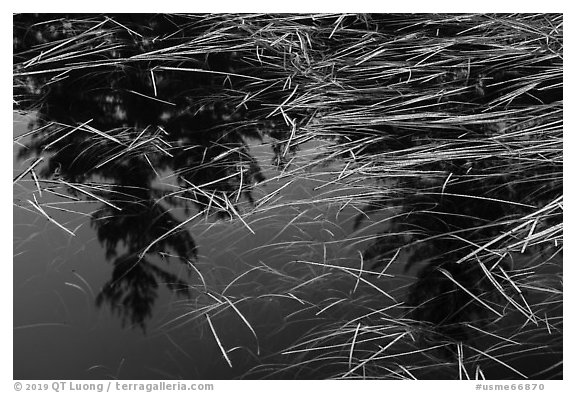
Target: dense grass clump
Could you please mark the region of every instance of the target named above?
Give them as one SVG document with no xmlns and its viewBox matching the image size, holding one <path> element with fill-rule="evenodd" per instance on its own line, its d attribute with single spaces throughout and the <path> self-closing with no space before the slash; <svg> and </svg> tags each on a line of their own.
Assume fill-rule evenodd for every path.
<svg viewBox="0 0 576 393">
<path fill-rule="evenodd" d="M 260 365 L 246 372 L 245 377 L 362 378 L 559 378 L 562 371 L 563 107 L 563 18 L 552 14 L 431 14 L 317 15 L 220 14 L 214 15 L 15 15 L 14 20 L 14 108 L 37 113 L 29 133 L 15 139 L 30 164 L 13 179 L 19 185 L 32 175 L 35 193 L 56 192 L 103 203 L 90 219 L 116 268 L 114 277 L 98 298 L 101 304 L 121 305 L 131 323 L 142 326 L 152 311 L 158 282 L 169 282 L 171 290 L 188 295 L 199 293 L 203 306 L 184 312 L 162 328 L 198 320 L 214 336 L 225 361 L 232 366 L 235 359 L 220 338 L 215 317 L 232 311 L 255 338 L 259 350 L 249 350 Z M 219 219 L 237 222 L 245 236 L 269 233 L 266 243 L 252 249 L 275 257 L 248 263 L 243 274 L 210 279 L 198 259 L 197 245 L 187 229 L 213 226 Z M 288 348 L 260 353 L 261 331 L 245 316 L 239 304 L 257 304 L 273 298 L 284 312 L 276 338 L 293 329 L 301 333 Z M 177 258 L 203 280 L 198 289 L 152 263 L 153 258 Z M 313 184 L 308 197 L 288 198 L 286 193 L 300 184 Z M 66 231 L 68 226 L 52 218 L 35 196 L 30 205 Z M 254 153 L 255 141 L 271 148 L 265 164 Z M 317 224 L 332 235 L 328 240 L 306 237 Z M 538 371 L 526 363 L 543 355 Z M 346 226 L 338 216 L 352 210 Z M 293 229 L 298 240 L 282 240 Z M 254 283 L 233 291 L 244 280 Z M 273 166 L 272 176 L 263 166 Z"/>
</svg>

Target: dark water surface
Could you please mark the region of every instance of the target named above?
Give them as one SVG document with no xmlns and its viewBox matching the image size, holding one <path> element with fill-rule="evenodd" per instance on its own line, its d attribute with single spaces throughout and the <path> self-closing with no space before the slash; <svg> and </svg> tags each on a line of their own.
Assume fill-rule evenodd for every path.
<svg viewBox="0 0 576 393">
<path fill-rule="evenodd" d="M 15 378 L 116 378 L 131 379 L 160 378 L 234 378 L 259 362 L 245 353 L 258 351 L 255 339 L 230 307 L 214 320 L 220 339 L 229 347 L 240 346 L 239 363 L 232 370 L 228 367 L 204 320 L 185 315 L 198 308 L 216 303 L 207 296 L 179 297 L 159 282 L 152 314 L 143 321 L 144 330 L 130 324 L 130 309 L 121 309 L 115 314 L 107 307 L 95 307 L 96 296 L 114 273 L 105 251 L 90 224 L 90 214 L 102 206 L 98 201 L 79 203 L 45 192 L 39 197 L 33 179 L 15 184 L 14 231 L 14 311 Z M 331 204 L 316 203 L 317 199 L 371 193 L 370 185 L 365 183 L 344 191 L 337 185 L 314 189 L 330 180 L 329 168 L 320 168 L 314 176 L 298 180 L 286 187 L 287 179 L 264 184 L 253 192 L 265 195 L 278 188 L 276 206 L 251 216 L 247 223 L 254 234 L 238 220 L 200 220 L 187 227 L 198 248 L 196 267 L 204 277 L 207 287 L 221 290 L 243 273 L 260 266 L 227 289 L 226 294 L 232 299 L 248 296 L 252 298 L 239 307 L 258 334 L 262 351 L 269 354 L 287 347 L 316 323 L 312 321 L 287 327 L 285 316 L 299 309 L 300 302 L 279 295 L 274 289 L 282 287 L 283 276 L 261 273 L 264 267 L 306 278 L 308 268 L 317 266 L 289 266 L 296 259 L 346 266 L 360 264 L 359 252 L 377 230 L 366 225 L 355 232 L 353 223 L 359 209 L 337 201 Z M 258 142 L 250 149 L 261 165 L 263 175 L 272 178 L 280 172 L 270 164 L 272 151 L 266 142 Z M 329 142 L 309 142 L 301 147 L 296 164 L 302 165 L 330 147 Z M 188 280 L 188 284 L 202 292 L 204 282 L 186 266 L 172 261 L 168 271 Z M 73 237 L 32 209 L 28 200 L 35 191 L 38 202 L 53 207 L 48 215 L 75 233 Z M 14 137 L 26 133 L 29 116 L 14 115 Z M 31 163 L 14 159 L 14 177 Z M 402 273 L 401 269 L 394 264 L 388 273 Z M 166 263 L 156 258 L 158 266 L 166 267 Z M 310 298 L 321 301 L 325 294 Z M 349 290 L 351 279 L 341 290 Z"/>
<path fill-rule="evenodd" d="M 306 284 L 307 300 L 318 303 L 313 312 L 301 311 L 308 308 L 289 295 L 289 288 L 333 270 L 318 268 L 321 263 L 361 268 L 361 254 L 382 227 L 382 215 L 370 216 L 359 229 L 353 229 L 359 208 L 343 202 L 318 203 L 318 184 L 329 181 L 329 168 L 319 168 L 316 175 L 299 180 L 282 189 L 287 179 L 261 185 L 253 191 L 265 195 L 272 189 L 280 189 L 275 206 L 246 218 L 246 225 L 237 220 L 197 220 L 186 228 L 197 246 L 196 269 L 203 275 L 204 283 L 196 271 L 174 260 L 169 264 L 157 255 L 152 255 L 155 264 L 187 282 L 194 291 L 189 297 L 181 296 L 167 288 L 161 278 L 152 286 L 155 299 L 149 304 L 150 314 L 135 316 L 134 308 L 119 306 L 114 313 L 112 303 L 95 307 L 97 297 L 115 272 L 91 223 L 90 215 L 103 205 L 98 201 L 78 203 L 44 191 L 40 200 L 33 179 L 15 184 L 14 231 L 14 346 L 14 379 L 67 379 L 86 378 L 157 379 L 162 378 L 215 379 L 239 377 L 271 355 L 288 348 L 310 329 L 325 321 L 314 314 L 331 302 L 324 283 L 315 295 L 315 283 Z M 258 341 L 233 309 L 225 307 L 211 318 L 220 340 L 226 348 L 237 348 L 229 354 L 233 369 L 228 366 L 199 309 L 216 310 L 223 289 L 231 301 L 246 298 L 237 307 L 255 330 Z M 414 279 L 406 275 L 403 263 L 397 260 L 385 273 L 396 276 L 379 280 L 375 283 L 401 302 L 407 295 L 403 288 Z M 280 171 L 270 164 L 271 148 L 264 142 L 257 142 L 251 149 L 267 177 L 273 178 Z M 25 204 L 33 193 L 43 205 L 63 208 L 70 211 L 49 210 L 51 217 L 75 233 L 74 238 Z M 322 197 L 354 195 L 369 193 L 374 190 L 364 181 L 353 189 L 343 190 L 336 186 L 322 188 Z M 303 163 L 317 155 L 322 147 L 330 149 L 328 142 L 308 142 L 298 153 Z M 355 278 L 330 284 L 330 290 L 351 293 Z M 15 135 L 25 133 L 28 116 L 15 115 Z M 495 378 L 507 378 L 511 374 L 495 366 L 484 370 Z M 26 168 L 31 161 L 14 160 L 14 177 Z M 519 363 L 521 369 L 541 370 L 530 357 Z M 379 295 L 372 288 L 361 285 L 358 294 Z M 561 358 L 546 355 L 543 361 L 551 366 Z M 293 285 L 286 285 L 286 277 L 295 277 Z M 383 305 L 393 303 L 381 296 Z M 301 314 L 286 318 L 295 311 Z M 315 264 L 294 263 L 299 260 Z"/>
<path fill-rule="evenodd" d="M 364 377 L 377 378 L 462 378 L 481 373 L 487 378 L 557 378 L 561 374 L 562 248 L 544 236 L 541 248 L 500 253 L 487 247 L 473 263 L 456 262 L 541 208 L 551 208 L 545 223 L 534 221 L 532 231 L 562 225 L 562 204 L 553 202 L 562 180 L 546 177 L 558 169 L 552 158 L 522 179 L 499 168 L 507 163 L 489 154 L 471 164 L 465 157 L 442 158 L 447 139 L 467 155 L 495 134 L 493 123 L 421 130 L 400 110 L 406 122 L 346 124 L 345 120 L 388 100 L 401 100 L 402 94 L 384 87 L 381 98 L 364 93 L 364 79 L 349 89 L 363 98 L 350 102 L 339 97 L 341 87 L 327 75 L 305 74 L 297 79 L 285 69 L 242 57 L 255 49 L 239 39 L 250 32 L 239 28 L 235 39 L 226 27 L 214 42 L 202 39 L 224 25 L 199 17 L 117 16 L 125 25 L 93 17 L 71 21 L 39 15 L 15 16 L 15 89 L 13 178 L 14 308 L 14 379 L 183 379 Z M 552 88 L 521 105 L 557 105 L 563 94 Z M 490 92 L 471 88 L 468 75 L 460 87 L 481 110 Z M 338 60 L 347 53 L 323 34 L 326 53 Z M 319 92 L 328 93 L 316 107 L 305 102 Z M 559 112 L 543 110 L 542 117 L 553 125 Z M 516 73 L 501 74 L 502 84 L 519 79 Z M 295 82 L 306 83 L 321 80 L 306 92 Z M 393 82 L 375 73 L 378 87 Z M 305 104 L 289 102 L 295 96 Z"/>
</svg>

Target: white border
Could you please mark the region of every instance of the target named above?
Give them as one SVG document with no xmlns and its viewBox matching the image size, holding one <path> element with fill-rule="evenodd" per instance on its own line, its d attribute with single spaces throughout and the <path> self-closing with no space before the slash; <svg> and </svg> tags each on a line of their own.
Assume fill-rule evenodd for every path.
<svg viewBox="0 0 576 393">
<path fill-rule="evenodd" d="M 357 1 L 298 0 L 280 1 L 224 1 L 220 0 L 204 1 L 192 0 L 148 3 L 101 0 L 94 2 L 57 3 L 49 0 L 42 2 L 34 0 L 9 4 L 6 11 L 1 14 L 3 61 L 1 67 L 3 125 L 12 125 L 12 85 L 11 70 L 12 14 L 16 12 L 184 12 L 401 12 L 564 12 L 564 18 L 567 50 L 563 51 L 566 57 L 564 69 L 566 110 L 565 123 L 565 150 L 571 153 L 574 146 L 574 118 L 573 97 L 576 87 L 574 80 L 573 33 L 575 20 L 565 1 L 525 1 L 481 0 L 473 3 L 464 1 Z M 362 390 L 383 392 L 387 389 L 401 389 L 415 392 L 425 388 L 440 392 L 452 391 L 463 392 L 474 390 L 474 382 L 420 381 L 414 383 L 387 381 L 385 389 L 380 381 L 297 381 L 285 382 L 243 381 L 215 381 L 217 392 L 245 390 L 285 392 L 297 390 L 318 392 L 325 388 L 332 392 L 347 392 L 361 384 Z M 5 317 L 1 323 L 2 353 L 0 368 L 0 381 L 4 391 L 13 391 L 12 373 L 13 357 L 12 336 L 13 285 L 12 274 L 12 210 L 8 192 L 1 193 L 2 225 L 1 248 L 5 254 L 4 261 L 8 274 L 6 278 L 8 285 L 2 285 L 1 300 Z M 573 333 L 574 323 L 574 252 L 571 243 L 574 218 L 573 204 L 568 202 L 565 216 L 567 244 L 564 269 L 568 284 L 565 289 L 564 307 L 566 332 L 564 336 L 565 372 L 565 381 L 544 381 L 547 392 L 562 392 L 575 391 L 574 337 Z M 2 145 L 3 177 L 6 182 L 11 178 L 12 134 L 11 130 L 4 130 L 5 141 Z M 567 154 L 564 172 L 569 175 L 565 182 L 566 199 L 571 202 L 575 199 L 570 176 L 575 170 L 573 155 Z"/>
</svg>

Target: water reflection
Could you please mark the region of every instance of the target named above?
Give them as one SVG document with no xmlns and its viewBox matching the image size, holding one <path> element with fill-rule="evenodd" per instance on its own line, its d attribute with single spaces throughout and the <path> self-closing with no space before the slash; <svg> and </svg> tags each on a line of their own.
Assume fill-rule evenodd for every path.
<svg viewBox="0 0 576 393">
<path fill-rule="evenodd" d="M 209 25 L 183 29 L 172 22 L 178 16 L 124 15 L 110 18 L 93 16 L 73 24 L 54 15 L 24 15 L 14 16 L 14 61 L 20 64 L 14 96 L 19 110 L 35 111 L 35 118 L 28 127 L 33 131 L 30 143 L 19 151 L 20 159 L 41 156 L 48 157 L 47 163 L 38 171 L 39 178 L 61 181 L 71 195 L 102 201 L 102 207 L 92 215 L 92 224 L 114 267 L 113 275 L 96 300 L 99 305 L 108 304 L 132 324 L 143 327 L 151 315 L 160 282 L 179 295 L 189 295 L 186 282 L 150 260 L 171 255 L 186 265 L 194 262 L 197 253 L 195 241 L 184 226 L 189 218 L 198 212 L 222 218 L 234 217 L 245 203 L 253 203 L 252 187 L 265 179 L 257 160 L 250 154 L 249 141 L 261 139 L 264 125 L 281 137 L 284 131 L 271 120 L 251 121 L 258 108 L 248 109 L 250 104 L 238 105 L 244 97 L 232 86 L 243 81 L 217 73 L 241 68 L 241 62 L 232 52 L 209 55 L 192 55 L 171 60 L 180 67 L 207 70 L 207 73 L 187 73 L 155 69 L 154 57 L 116 65 L 113 60 L 136 56 L 144 51 L 162 50 L 162 45 L 173 44 L 183 37 L 187 39 L 208 29 Z M 82 61 L 99 67 L 68 67 L 64 72 L 58 68 L 73 55 L 69 48 L 59 57 L 40 67 L 41 73 L 27 73 L 27 67 L 43 55 L 41 47 L 47 43 L 74 38 L 78 28 L 86 33 L 78 40 L 86 52 L 81 55 Z M 286 161 L 286 150 L 276 143 L 274 162 Z M 171 36 L 156 45 L 151 37 Z M 185 212 L 185 218 L 174 213 L 176 206 Z M 108 25 L 106 30 L 97 30 L 102 22 Z"/>
<path fill-rule="evenodd" d="M 549 177 L 551 173 L 563 173 L 555 164 L 543 165 L 531 172 L 502 173 L 505 161 L 490 157 L 481 161 L 452 160 L 444 162 L 445 167 L 423 165 L 419 169 L 433 175 L 418 177 L 401 178 L 393 185 L 403 192 L 373 202 L 363 209 L 367 214 L 394 206 L 396 217 L 364 252 L 365 259 L 372 261 L 372 269 L 379 270 L 386 269 L 392 259 L 405 260 L 404 270 L 416 270 L 416 281 L 409 287 L 406 301 L 409 311 L 407 316 L 424 323 L 421 338 L 434 342 L 445 340 L 468 341 L 479 332 L 469 326 L 484 328 L 499 317 L 510 304 L 505 295 L 522 303 L 518 290 L 507 276 L 516 268 L 515 261 L 538 255 L 540 260 L 544 261 L 558 251 L 553 241 L 544 241 L 524 250 L 521 239 L 525 239 L 529 230 L 537 232 L 543 228 L 552 228 L 562 223 L 562 209 L 558 206 L 530 227 L 526 225 L 529 218 L 556 198 L 562 187 L 562 178 L 548 179 L 548 188 L 533 179 Z M 364 215 L 359 215 L 355 225 L 361 225 Z M 516 227 L 521 224 L 524 228 L 522 233 Z M 441 176 L 433 176 L 441 168 Z"/>
<path fill-rule="evenodd" d="M 284 170 L 298 148 L 292 141 L 304 109 L 284 114 L 280 104 L 296 93 L 297 88 L 279 88 L 292 80 L 286 72 L 260 62 L 260 69 L 232 51 L 234 36 L 221 35 L 201 48 L 178 46 L 210 31 L 219 18 L 154 15 L 126 15 L 61 17 L 54 15 L 17 15 L 14 20 L 15 101 L 18 109 L 37 113 L 30 126 L 30 141 L 19 151 L 20 159 L 47 157 L 46 163 L 38 172 L 40 179 L 57 181 L 73 195 L 102 202 L 98 210 L 91 215 L 91 223 L 115 270 L 97 297 L 97 305 L 107 305 L 133 326 L 146 327 L 162 284 L 178 296 L 193 296 L 189 283 L 163 266 L 171 257 L 187 268 L 197 260 L 197 244 L 186 227 L 192 218 L 203 215 L 224 219 L 237 217 L 254 203 L 253 189 L 266 178 L 250 148 L 252 140 L 272 139 L 273 164 Z M 386 220 L 386 227 L 362 255 L 378 271 L 395 259 L 405 261 L 405 269 L 419 269 L 407 296 L 408 317 L 433 328 L 424 330 L 423 339 L 464 341 L 471 337 L 468 325 L 484 327 L 501 311 L 504 293 L 513 292 L 505 275 L 515 261 L 506 253 L 485 251 L 478 263 L 461 260 L 482 245 L 510 232 L 512 226 L 554 199 L 563 179 L 550 179 L 551 174 L 562 172 L 557 163 L 538 163 L 532 171 L 502 172 L 509 167 L 510 155 L 502 159 L 487 153 L 483 159 L 441 159 L 412 166 L 413 175 L 402 172 L 388 177 L 382 187 L 387 197 L 366 204 L 356 222 L 357 229 L 371 213 L 394 211 L 395 217 Z M 473 109 L 498 99 L 497 95 L 516 91 L 515 81 L 533 71 L 528 68 L 519 73 L 491 75 L 491 88 L 477 70 L 458 67 L 449 72 L 424 78 L 418 86 L 423 89 L 432 83 L 463 92 L 446 95 L 432 95 L 400 114 L 409 120 L 402 127 L 399 122 L 378 122 L 358 128 L 359 120 L 332 115 L 349 108 L 346 100 L 329 102 L 321 120 L 330 137 L 352 148 L 326 153 L 323 163 L 335 157 L 347 160 L 337 178 L 364 160 L 375 166 L 395 156 L 382 153 L 421 151 L 431 155 L 450 150 L 440 145 L 448 140 L 465 155 L 502 130 L 484 125 L 459 129 L 463 136 L 454 137 L 455 129 L 410 124 L 410 117 L 423 108 L 447 113 L 477 115 Z M 562 100 L 561 89 L 548 86 L 525 96 L 509 98 L 512 106 L 551 105 Z M 551 228 L 562 221 L 561 212 L 555 211 L 524 231 Z M 364 98 L 351 102 L 350 107 L 369 112 L 375 100 L 369 88 Z M 350 77 L 351 88 L 360 91 L 374 80 Z M 464 44 L 445 49 L 456 54 L 483 49 Z M 544 124 L 554 124 L 562 110 L 538 118 Z M 385 84 L 400 84 L 401 74 L 385 80 Z M 228 50 L 217 50 L 218 40 L 225 40 Z M 438 150 L 425 152 L 436 140 Z M 266 67 L 266 82 L 258 73 Z M 546 180 L 546 188 L 533 179 Z M 538 124 L 524 126 L 538 131 Z M 278 237 L 297 217 L 279 231 Z M 490 276 L 485 269 L 500 273 Z M 393 100 L 403 100 L 401 92 Z"/>
<path fill-rule="evenodd" d="M 165 283 L 169 289 L 179 295 L 190 295 L 188 283 L 177 276 L 149 261 L 148 255 L 175 255 L 184 263 L 188 263 L 196 257 L 196 244 L 187 229 L 170 233 L 180 222 L 150 195 L 150 189 L 114 186 L 114 208 L 106 204 L 92 215 L 92 223 L 97 232 L 98 239 L 106 249 L 106 257 L 113 260 L 114 270 L 111 278 L 105 285 L 96 300 L 98 305 L 106 303 L 126 320 L 130 320 L 131 324 L 144 328 L 146 319 L 152 316 L 152 311 L 158 288 L 160 282 Z M 122 255 L 117 255 L 120 242 L 125 246 Z M 141 253 L 152 244 L 147 254 L 141 257 Z"/>
</svg>

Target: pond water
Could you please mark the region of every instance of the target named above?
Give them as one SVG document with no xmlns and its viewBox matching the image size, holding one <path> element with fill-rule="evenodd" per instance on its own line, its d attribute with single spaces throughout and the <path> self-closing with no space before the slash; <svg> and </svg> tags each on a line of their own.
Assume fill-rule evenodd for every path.
<svg viewBox="0 0 576 393">
<path fill-rule="evenodd" d="M 96 378 L 112 376 L 131 379 L 158 378 L 227 378 L 240 375 L 259 362 L 248 357 L 233 368 L 229 368 L 205 322 L 194 313 L 196 309 L 220 304 L 222 300 L 206 296 L 206 292 L 225 293 L 231 300 L 249 296 L 239 307 L 259 338 L 257 343 L 250 329 L 233 309 L 224 310 L 213 322 L 222 343 L 230 347 L 240 347 L 236 352 L 256 353 L 259 349 L 269 354 L 287 347 L 316 322 L 303 320 L 300 326 L 287 326 L 286 315 L 304 308 L 296 296 L 286 298 L 291 288 L 314 286 L 303 282 L 311 277 L 309 270 L 330 271 L 325 265 L 360 267 L 360 252 L 380 227 L 370 228 L 369 223 L 378 222 L 378 215 L 372 216 L 358 231 L 353 228 L 363 196 L 373 191 L 368 181 L 343 190 L 340 183 L 331 184 L 334 172 L 343 168 L 335 166 L 312 170 L 312 175 L 294 181 L 293 175 L 268 182 L 264 181 L 253 191 L 254 195 L 266 196 L 276 192 L 271 206 L 241 220 L 200 218 L 185 227 L 198 247 L 194 269 L 174 261 L 169 265 L 156 255 L 154 263 L 178 277 L 182 277 L 195 292 L 191 297 L 181 297 L 166 288 L 165 283 L 151 284 L 154 299 L 150 314 L 144 318 L 127 307 L 114 314 L 109 307 L 95 307 L 96 298 L 113 273 L 113 267 L 91 224 L 91 214 L 104 205 L 96 200 L 86 203 L 76 202 L 64 191 L 43 192 L 41 197 L 32 178 L 16 183 L 14 190 L 14 247 L 15 347 L 15 378 Z M 280 170 L 272 164 L 272 147 L 265 141 L 258 141 L 249 147 L 267 180 L 277 178 Z M 331 148 L 331 142 L 309 141 L 302 145 L 292 165 L 304 167 L 323 151 Z M 27 132 L 31 115 L 14 115 L 15 139 Z M 32 200 L 45 207 L 51 218 L 73 232 L 73 236 L 32 208 Z M 14 177 L 30 166 L 30 160 L 19 160 L 15 154 Z M 350 291 L 350 282 L 334 283 L 332 290 Z M 386 273 L 403 276 L 401 268 L 394 264 Z M 309 299 L 320 303 L 328 297 L 323 293 Z M 287 279 L 293 279 L 293 284 L 278 292 Z M 175 208 L 172 213 L 186 217 L 185 213 Z M 18 143 L 26 144 L 25 138 Z"/>
<path fill-rule="evenodd" d="M 67 200 L 70 196 L 60 188 L 59 195 L 45 191 L 40 195 L 33 178 L 15 184 L 14 231 L 14 307 L 15 379 L 87 378 L 156 379 L 162 378 L 213 379 L 242 377 L 253 367 L 294 344 L 311 329 L 326 321 L 316 315 L 319 310 L 351 297 L 358 280 L 351 274 L 342 276 L 336 267 L 350 267 L 352 272 L 362 269 L 362 254 L 385 224 L 388 214 L 372 214 L 356 229 L 354 223 L 359 214 L 363 195 L 372 195 L 376 186 L 365 180 L 344 190 L 340 183 L 330 184 L 342 166 L 316 168 L 306 177 L 290 182 L 290 176 L 258 185 L 253 192 L 264 197 L 278 190 L 270 207 L 239 219 L 212 219 L 200 217 L 185 227 L 195 243 L 197 253 L 193 268 L 173 260 L 169 264 L 159 251 L 149 262 L 174 275 L 167 278 L 159 277 L 141 290 L 151 292 L 140 299 L 144 304 L 117 305 L 125 295 L 95 307 L 101 291 L 117 276 L 103 243 L 95 232 L 91 215 L 104 205 L 98 201 L 84 203 Z M 384 276 L 375 281 L 378 288 L 394 297 L 394 302 L 367 285 L 361 285 L 357 296 L 380 296 L 383 307 L 405 300 L 407 285 L 415 279 L 406 273 L 402 261 L 397 261 L 388 267 Z M 271 162 L 271 145 L 260 141 L 249 147 L 265 178 L 275 179 L 280 171 Z M 302 145 L 296 165 L 304 166 L 332 145 L 325 141 L 310 141 Z M 178 276 L 192 290 L 190 296 L 180 296 L 167 288 L 166 281 Z M 213 313 L 211 321 L 222 345 L 231 351 L 228 355 L 233 367 L 229 367 L 205 319 L 204 312 Z M 25 134 L 30 116 L 15 115 L 15 136 Z M 31 200 L 47 208 L 52 219 L 73 232 L 73 236 L 32 208 Z M 31 164 L 14 158 L 14 177 Z M 172 213 L 185 220 L 186 213 L 173 208 Z M 225 302 L 235 302 L 241 316 Z M 305 303 L 296 295 L 306 292 Z M 128 230 L 141 231 L 138 226 Z M 123 290 L 131 291 L 129 283 Z M 334 291 L 335 297 L 325 291 Z"/>
<path fill-rule="evenodd" d="M 141 16 L 99 31 L 112 20 L 44 20 L 36 25 L 24 14 L 15 28 L 15 86 L 13 186 L 14 379 L 69 379 L 390 378 L 527 378 L 557 378 L 561 373 L 562 348 L 561 245 L 542 228 L 555 228 L 562 223 L 562 203 L 555 193 L 561 186 L 553 177 L 547 188 L 499 170 L 503 162 L 491 155 L 473 162 L 465 157 L 484 141 L 493 138 L 493 125 L 466 125 L 452 141 L 463 156 L 444 158 L 447 131 L 432 128 L 428 136 L 408 121 L 345 124 L 364 105 L 362 84 L 351 90 L 363 98 L 349 103 L 339 97 L 341 85 L 317 75 L 298 76 L 323 83 L 305 92 L 288 71 L 261 61 L 260 68 L 240 55 L 246 44 L 224 41 L 235 49 L 215 50 L 229 29 L 216 34 L 211 23 Z M 527 233 L 507 230 L 519 221 L 530 236 L 544 233 L 535 246 L 492 250 L 490 239 L 519 241 Z M 540 208 L 550 212 L 543 221 L 524 222 Z M 403 96 L 391 88 L 392 102 Z M 335 45 L 334 61 L 344 56 Z M 199 30 L 217 41 L 202 40 Z"/>
</svg>

